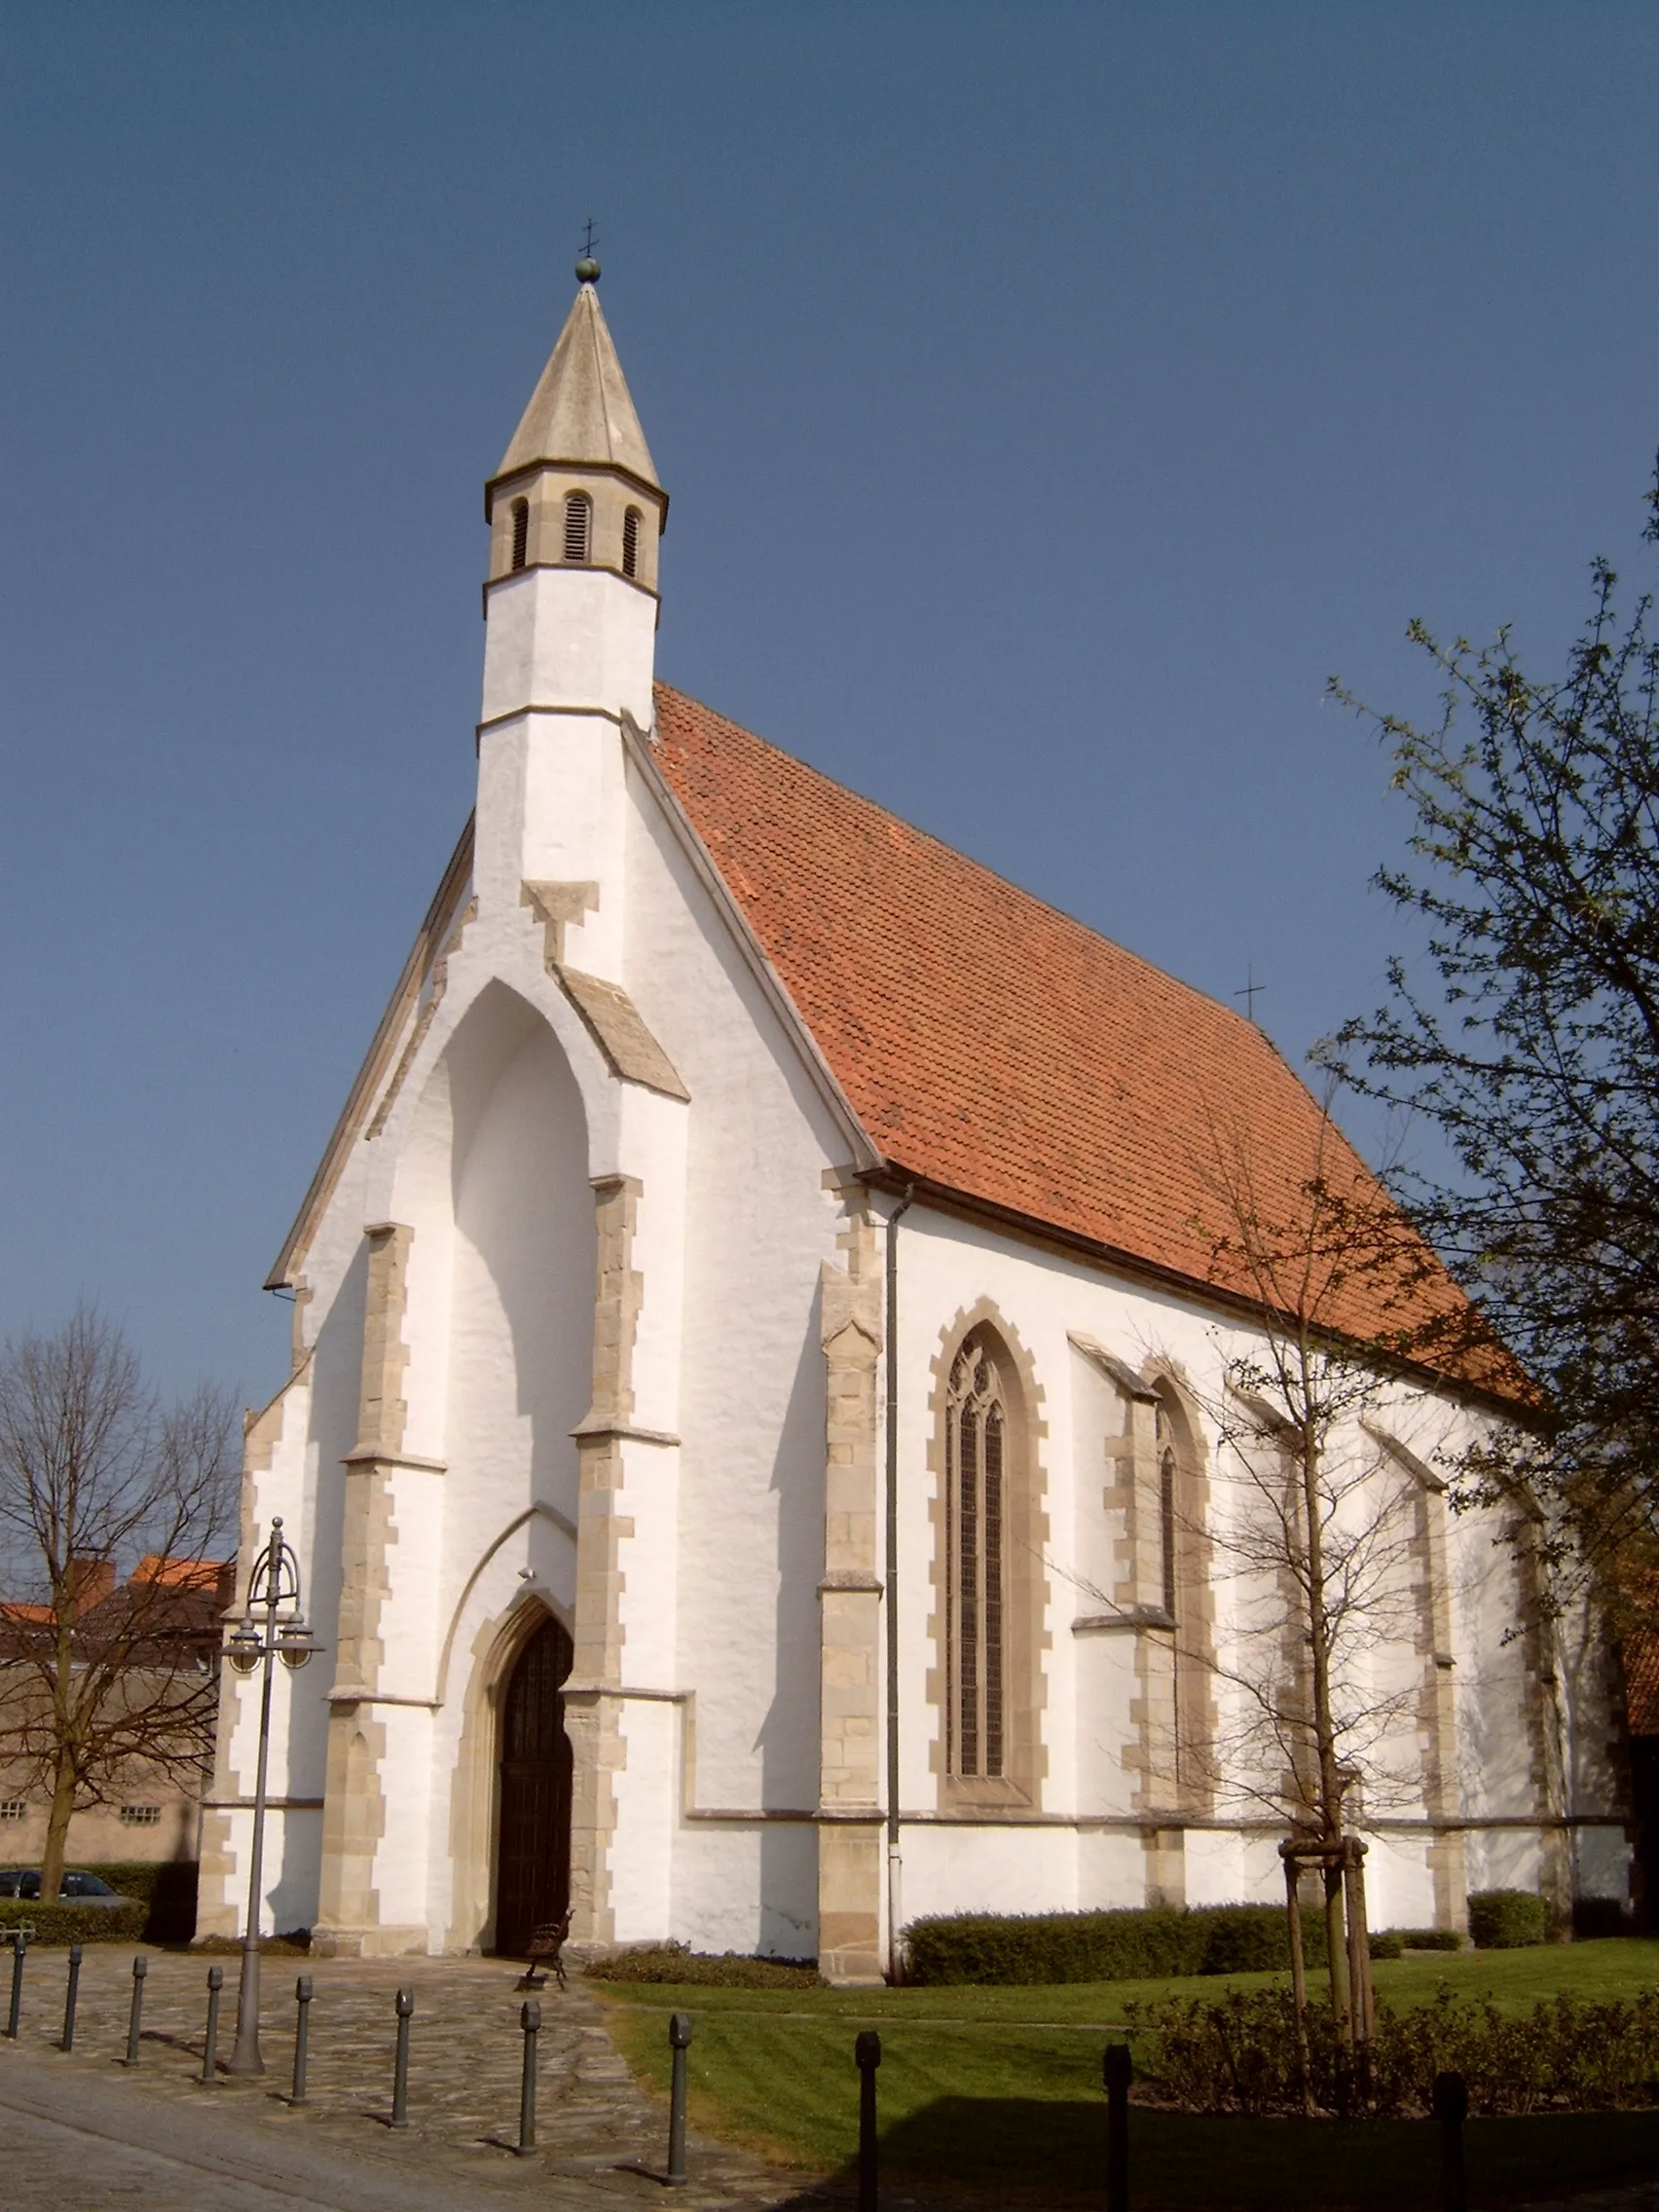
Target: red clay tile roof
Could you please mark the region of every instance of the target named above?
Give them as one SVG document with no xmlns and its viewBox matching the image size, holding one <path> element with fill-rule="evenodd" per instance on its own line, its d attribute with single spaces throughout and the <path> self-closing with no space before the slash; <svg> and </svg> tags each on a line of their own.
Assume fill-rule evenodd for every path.
<svg viewBox="0 0 1659 2212">
<path fill-rule="evenodd" d="M 132 1570 L 131 1580 L 136 1583 L 154 1583 L 185 1589 L 216 1589 L 220 1576 L 235 1563 L 169 1556 L 147 1554 L 140 1559 Z"/>
<path fill-rule="evenodd" d="M 1624 1631 L 1619 1643 L 1623 1666 L 1628 1732 L 1634 1737 L 1659 1736 L 1659 1571 L 1626 1563 L 1620 1566 L 1617 1578 L 1618 1604 L 1613 1618 L 1624 1616 Z"/>
<path fill-rule="evenodd" d="M 1622 1643 L 1629 1734 L 1641 1737 L 1659 1735 L 1659 1634 L 1645 1628 L 1628 1633 Z"/>
<path fill-rule="evenodd" d="M 1328 1126 L 1309 1090 L 1254 1024 L 669 686 L 657 685 L 657 756 L 662 770 L 872 1143 L 900 1172 L 1196 1282 L 1249 1296 L 1238 1263 L 1216 1248 L 1232 1227 L 1215 1183 L 1218 1151 L 1244 1160 L 1262 1218 L 1290 1220 L 1314 1174 L 1376 1197 L 1369 1171 Z M 1371 1285 L 1350 1281 L 1321 1319 L 1357 1337 L 1392 1331 L 1400 1312 Z M 1435 1269 L 1410 1293 L 1419 1313 L 1467 1310 L 1450 1281 Z"/>
</svg>

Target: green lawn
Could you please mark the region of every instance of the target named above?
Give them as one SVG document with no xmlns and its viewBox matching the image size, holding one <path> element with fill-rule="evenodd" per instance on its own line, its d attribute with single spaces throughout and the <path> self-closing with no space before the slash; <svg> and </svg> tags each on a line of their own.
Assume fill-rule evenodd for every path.
<svg viewBox="0 0 1659 2212">
<path fill-rule="evenodd" d="M 884 2054 L 879 2080 L 885 2170 L 985 2189 L 1001 2201 L 1086 2199 L 1100 2189 L 1104 2104 L 1098 2087 L 1101 2045 L 1130 2000 L 1263 1985 L 1272 1975 L 1126 1983 L 864 1991 L 758 1991 L 591 1982 L 638 2076 L 660 2094 L 668 2082 L 667 2010 L 686 2010 L 695 2023 L 689 2062 L 692 2125 L 817 2172 L 845 2171 L 856 2148 L 857 2078 L 851 2044 L 859 2026 L 879 2027 Z M 1344 2123 L 1203 2119 L 1136 2109 L 1131 2124 L 1136 2207 L 1329 2207 L 1331 2212 L 1378 2212 L 1438 2201 L 1433 2131 L 1425 2122 Z M 1493 2203 L 1644 2178 L 1659 2170 L 1659 2113 L 1471 2121 L 1468 2135 L 1472 2200 Z M 1377 1964 L 1378 1989 L 1396 2005 L 1428 2001 L 1442 1981 L 1518 2010 L 1564 1990 L 1585 1997 L 1624 1994 L 1659 1978 L 1659 1942 L 1621 1939 Z"/>
</svg>

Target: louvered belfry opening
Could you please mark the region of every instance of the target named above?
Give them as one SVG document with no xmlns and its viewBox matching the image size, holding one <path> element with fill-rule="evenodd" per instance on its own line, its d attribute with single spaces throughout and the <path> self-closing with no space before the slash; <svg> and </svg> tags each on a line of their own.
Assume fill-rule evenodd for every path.
<svg viewBox="0 0 1659 2212">
<path fill-rule="evenodd" d="M 622 557 L 623 573 L 629 578 L 637 578 L 638 567 L 640 531 L 642 516 L 640 508 L 631 506 L 625 511 L 623 527 Z"/>
<path fill-rule="evenodd" d="M 949 1578 L 949 1689 L 946 1722 L 948 1770 L 962 1777 L 1002 1777 L 1005 1767 L 1007 1560 L 1005 1543 L 1007 1398 L 997 1364 L 983 1339 L 975 1336 L 966 1343 L 953 1363 L 946 1409 L 946 1509 Z"/>
<path fill-rule="evenodd" d="M 564 558 L 567 563 L 584 563 L 588 561 L 591 538 L 591 502 L 585 495 L 578 493 L 568 494 L 565 504 L 564 538 Z"/>
<path fill-rule="evenodd" d="M 564 1724 L 563 1687 L 574 1656 L 571 1639 L 561 1624 L 550 1616 L 526 1643 L 509 1678 L 501 1708 L 496 1936 L 495 1949 L 503 1956 L 521 1958 L 535 1927 L 562 1917 L 569 1905 L 572 1756 Z"/>
<path fill-rule="evenodd" d="M 512 527 L 511 571 L 517 572 L 527 566 L 530 510 L 528 500 L 522 498 L 514 500 L 511 507 Z"/>
</svg>

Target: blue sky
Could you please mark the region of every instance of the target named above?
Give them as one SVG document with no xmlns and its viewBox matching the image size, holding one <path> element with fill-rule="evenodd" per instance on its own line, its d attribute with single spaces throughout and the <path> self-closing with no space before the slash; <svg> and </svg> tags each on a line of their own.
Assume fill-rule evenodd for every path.
<svg viewBox="0 0 1659 2212">
<path fill-rule="evenodd" d="M 532 5 L 13 5 L 0 8 L 4 206 L 0 646 L 4 786 L 0 1331 L 53 1323 L 83 1293 L 122 1317 L 165 1384 L 209 1376 L 263 1398 L 284 1373 L 287 1311 L 259 1290 L 471 797 L 484 540 L 480 497 L 568 306 L 583 218 L 598 222 L 605 305 L 674 508 L 664 548 L 661 673 L 1212 993 L 1265 980 L 1259 1017 L 1291 1057 L 1376 997 L 1398 925 L 1366 881 L 1406 830 L 1374 739 L 1322 699 L 1333 671 L 1381 704 L 1419 710 L 1431 691 L 1401 635 L 1411 614 L 1478 636 L 1508 619 L 1540 666 L 1559 661 L 1600 550 L 1639 578 L 1641 499 L 1658 439 L 1659 15 L 1648 5 L 1322 6 Z"/>
</svg>

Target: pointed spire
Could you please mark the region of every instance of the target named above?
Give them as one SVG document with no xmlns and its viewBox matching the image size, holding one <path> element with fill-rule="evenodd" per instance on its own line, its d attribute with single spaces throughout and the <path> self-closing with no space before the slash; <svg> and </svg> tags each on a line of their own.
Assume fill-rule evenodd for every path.
<svg viewBox="0 0 1659 2212">
<path fill-rule="evenodd" d="M 574 303 L 497 474 L 498 478 L 542 462 L 621 468 L 652 488 L 661 488 L 597 294 L 598 264 L 586 256 L 575 270 L 581 281 Z"/>
</svg>

